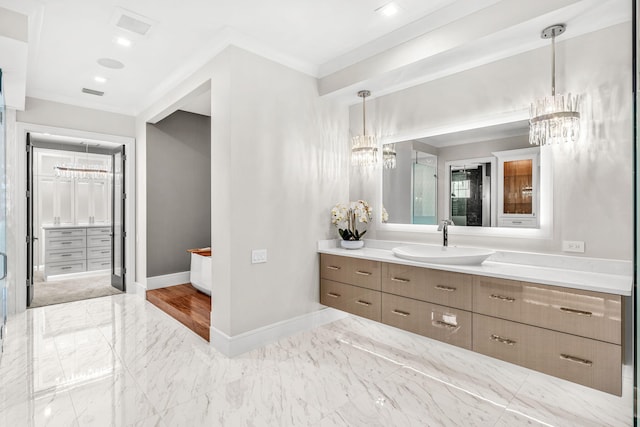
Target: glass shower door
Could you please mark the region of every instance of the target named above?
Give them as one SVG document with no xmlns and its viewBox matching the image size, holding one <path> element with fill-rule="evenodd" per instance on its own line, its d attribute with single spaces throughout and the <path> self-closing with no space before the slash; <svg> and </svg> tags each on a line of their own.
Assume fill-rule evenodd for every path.
<svg viewBox="0 0 640 427">
<path fill-rule="evenodd" d="M 7 267 L 6 244 L 6 205 L 5 166 L 5 113 L 4 92 L 2 82 L 2 70 L 0 70 L 0 263 L 2 264 L 0 267 L 0 356 L 1 358 L 5 332 L 5 328 L 7 316 L 7 294 L 6 283 Z"/>
</svg>

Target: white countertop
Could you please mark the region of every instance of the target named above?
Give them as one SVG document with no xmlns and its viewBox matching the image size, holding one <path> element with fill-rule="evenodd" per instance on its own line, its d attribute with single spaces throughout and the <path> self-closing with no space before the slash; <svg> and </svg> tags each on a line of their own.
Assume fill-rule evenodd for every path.
<svg viewBox="0 0 640 427">
<path fill-rule="evenodd" d="M 448 271 L 530 282 L 583 290 L 630 296 L 633 282 L 633 267 L 630 261 L 605 260 L 557 255 L 533 254 L 531 258 L 535 260 L 535 264 L 516 262 L 523 259 L 524 253 L 499 251 L 480 265 L 473 266 L 459 265 L 433 264 L 402 259 L 394 256 L 389 246 L 393 247 L 411 243 L 372 241 L 365 241 L 365 247 L 357 250 L 348 250 L 336 246 L 337 240 L 327 240 L 318 242 L 318 252 L 328 254 L 443 270 Z"/>
<path fill-rule="evenodd" d="M 50 225 L 42 226 L 42 229 L 46 230 L 53 229 L 64 229 L 85 228 L 111 228 L 111 224 L 105 224 L 99 225 L 93 224 L 89 224 L 87 225 Z"/>
</svg>

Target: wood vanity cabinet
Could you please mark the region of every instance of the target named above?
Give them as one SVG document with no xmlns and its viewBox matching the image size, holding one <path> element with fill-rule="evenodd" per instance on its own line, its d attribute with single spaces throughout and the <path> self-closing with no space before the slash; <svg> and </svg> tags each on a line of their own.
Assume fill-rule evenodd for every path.
<svg viewBox="0 0 640 427">
<path fill-rule="evenodd" d="M 613 394 L 621 395 L 622 371 L 622 297 L 617 295 L 460 273 L 325 254 L 321 254 L 320 303 L 399 328 Z"/>
</svg>

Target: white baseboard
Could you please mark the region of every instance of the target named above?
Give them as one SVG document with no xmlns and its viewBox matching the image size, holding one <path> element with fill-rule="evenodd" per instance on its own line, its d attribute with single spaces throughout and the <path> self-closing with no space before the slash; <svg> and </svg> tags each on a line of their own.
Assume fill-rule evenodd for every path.
<svg viewBox="0 0 640 427">
<path fill-rule="evenodd" d="M 147 280 L 146 290 L 150 290 L 168 287 L 188 283 L 190 283 L 190 270 L 185 272 L 181 272 L 159 276 L 149 277 Z"/>
<path fill-rule="evenodd" d="M 317 311 L 269 325 L 231 337 L 212 326 L 210 328 L 210 342 L 213 347 L 228 357 L 234 357 L 246 352 L 263 346 L 269 343 L 296 333 L 304 331 L 347 317 L 347 313 L 330 308 L 324 308 Z"/>
</svg>

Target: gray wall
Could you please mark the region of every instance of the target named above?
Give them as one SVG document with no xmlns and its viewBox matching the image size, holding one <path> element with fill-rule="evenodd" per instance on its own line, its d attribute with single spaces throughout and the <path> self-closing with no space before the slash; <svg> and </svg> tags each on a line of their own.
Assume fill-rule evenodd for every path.
<svg viewBox="0 0 640 427">
<path fill-rule="evenodd" d="M 155 125 L 147 124 L 147 249 L 147 276 L 151 277 L 186 271 L 190 271 L 190 257 L 186 249 L 211 246 L 211 230 L 211 118 L 181 111 L 177 111 Z"/>
</svg>

